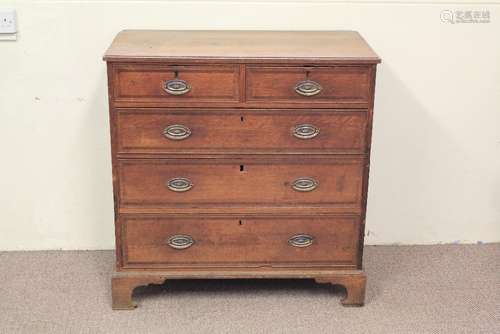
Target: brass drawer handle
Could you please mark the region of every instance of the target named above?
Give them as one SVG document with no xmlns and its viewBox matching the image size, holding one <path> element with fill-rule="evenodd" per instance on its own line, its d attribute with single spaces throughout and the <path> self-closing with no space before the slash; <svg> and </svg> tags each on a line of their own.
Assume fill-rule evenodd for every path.
<svg viewBox="0 0 500 334">
<path fill-rule="evenodd" d="M 310 139 L 315 137 L 320 133 L 320 129 L 310 124 L 299 124 L 301 125 L 296 125 L 293 130 L 293 136 L 300 139 Z"/>
<path fill-rule="evenodd" d="M 194 244 L 194 240 L 191 236 L 187 235 L 173 235 L 168 239 L 167 244 L 171 247 L 175 249 L 181 250 L 186 249 L 190 247 Z"/>
<path fill-rule="evenodd" d="M 193 184 L 190 179 L 179 177 L 178 178 L 174 178 L 169 180 L 166 184 L 167 188 L 172 191 L 177 192 L 184 192 L 190 190 L 193 186 Z"/>
<path fill-rule="evenodd" d="M 191 86 L 185 81 L 180 79 L 173 79 L 165 82 L 163 89 L 169 94 L 174 95 L 182 95 L 187 93 L 191 90 Z"/>
<path fill-rule="evenodd" d="M 303 80 L 305 81 L 300 81 L 295 87 L 295 92 L 303 96 L 313 96 L 319 94 L 322 90 L 322 86 L 318 83 L 314 81 L 310 80 Z"/>
<path fill-rule="evenodd" d="M 163 132 L 163 135 L 167 138 L 173 140 L 182 140 L 188 138 L 191 134 L 191 130 L 187 127 L 183 125 L 178 124 L 174 124 L 166 127 Z"/>
<path fill-rule="evenodd" d="M 307 247 L 312 245 L 314 241 L 314 237 L 306 234 L 299 234 L 291 237 L 288 240 L 289 245 L 296 247 L 302 248 L 303 247 Z"/>
<path fill-rule="evenodd" d="M 308 177 L 301 177 L 303 178 L 296 179 L 292 184 L 292 188 L 297 191 L 302 192 L 309 192 L 314 190 L 318 187 L 319 183 L 319 182 L 312 178 Z"/>
</svg>

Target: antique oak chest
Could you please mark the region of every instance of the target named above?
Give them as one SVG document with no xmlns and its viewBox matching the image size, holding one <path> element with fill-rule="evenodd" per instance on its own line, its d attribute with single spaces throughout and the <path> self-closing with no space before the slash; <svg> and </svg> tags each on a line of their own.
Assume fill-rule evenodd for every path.
<svg viewBox="0 0 500 334">
<path fill-rule="evenodd" d="M 128 31 L 120 32 L 104 56 L 108 71 L 116 240 L 116 272 L 112 279 L 113 309 L 133 309 L 132 292 L 135 287 L 180 278 L 311 278 L 318 282 L 343 285 L 347 292 L 343 305 L 363 305 L 366 277 L 362 269 L 362 261 L 376 65 L 381 61 L 356 31 L 294 32 L 242 31 Z"/>
</svg>

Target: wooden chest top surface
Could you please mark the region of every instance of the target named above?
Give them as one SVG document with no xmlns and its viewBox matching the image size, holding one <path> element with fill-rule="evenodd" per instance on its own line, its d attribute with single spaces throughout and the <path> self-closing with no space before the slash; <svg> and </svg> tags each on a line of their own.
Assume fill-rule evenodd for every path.
<svg viewBox="0 0 500 334">
<path fill-rule="evenodd" d="M 359 34 L 354 31 L 202 31 L 124 30 L 118 34 L 104 56 L 105 61 L 124 61 L 136 59 L 151 60 L 179 60 L 186 59 L 208 61 L 256 62 L 261 61 L 284 62 L 296 61 L 346 63 L 354 62 L 361 63 L 379 63 L 380 59 Z"/>
</svg>

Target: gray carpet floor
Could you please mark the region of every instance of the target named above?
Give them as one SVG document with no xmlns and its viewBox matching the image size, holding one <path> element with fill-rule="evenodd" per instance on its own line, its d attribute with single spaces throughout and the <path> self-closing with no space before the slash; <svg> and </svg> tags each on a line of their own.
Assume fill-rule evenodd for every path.
<svg viewBox="0 0 500 334">
<path fill-rule="evenodd" d="M 114 259 L 113 251 L 74 251 L 0 252 L 0 333 L 236 333 L 496 333 L 500 333 L 500 244 L 480 245 L 406 246 L 367 246 L 365 253 L 365 269 L 368 275 L 367 301 L 365 307 L 343 307 L 338 303 L 344 292 L 341 288 L 317 284 L 308 280 L 202 280 L 170 281 L 162 285 L 144 287 L 136 290 L 135 298 L 140 307 L 133 311 L 111 311 L 110 280 Z"/>
</svg>

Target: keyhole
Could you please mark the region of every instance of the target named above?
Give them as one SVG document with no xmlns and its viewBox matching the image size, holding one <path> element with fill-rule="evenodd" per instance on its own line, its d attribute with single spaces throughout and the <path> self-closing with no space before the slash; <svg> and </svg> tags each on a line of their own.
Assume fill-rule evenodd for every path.
<svg viewBox="0 0 500 334">
<path fill-rule="evenodd" d="M 243 224 L 242 220 L 239 220 L 239 225 L 243 225 Z"/>
<path fill-rule="evenodd" d="M 240 172 L 243 172 L 244 170 L 244 165 L 240 165 Z"/>
<path fill-rule="evenodd" d="M 240 118 L 241 123 L 242 122 L 244 122 L 244 118 L 242 115 Z"/>
</svg>

